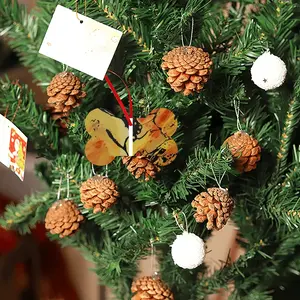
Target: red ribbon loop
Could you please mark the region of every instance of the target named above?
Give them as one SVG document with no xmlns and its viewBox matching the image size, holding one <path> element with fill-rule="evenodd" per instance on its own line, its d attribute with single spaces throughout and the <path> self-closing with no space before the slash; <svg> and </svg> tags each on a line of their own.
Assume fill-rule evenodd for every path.
<svg viewBox="0 0 300 300">
<path fill-rule="evenodd" d="M 124 85 L 128 94 L 129 106 L 129 114 L 127 111 L 119 95 L 107 75 L 104 76 L 105 80 L 110 88 L 114 96 L 121 108 L 127 121 L 129 126 L 132 126 L 132 123 L 131 118 L 133 118 L 133 106 L 132 99 L 129 88 L 128 87 L 126 83 L 119 75 L 114 72 L 110 70 L 107 70 L 111 73 L 120 78 Z"/>
</svg>

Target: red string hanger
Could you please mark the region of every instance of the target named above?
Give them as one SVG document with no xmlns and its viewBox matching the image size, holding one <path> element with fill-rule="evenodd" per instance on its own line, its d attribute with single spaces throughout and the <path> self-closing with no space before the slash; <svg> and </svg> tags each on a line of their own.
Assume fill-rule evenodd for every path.
<svg viewBox="0 0 300 300">
<path fill-rule="evenodd" d="M 133 125 L 131 120 L 133 117 L 133 104 L 131 94 L 129 89 L 125 81 L 119 75 L 114 72 L 110 70 L 107 71 L 118 77 L 123 83 L 125 87 L 128 94 L 129 108 L 129 114 L 125 107 L 120 97 L 109 78 L 106 74 L 105 76 L 105 80 L 110 88 L 115 98 L 120 106 L 127 121 L 129 126 L 131 126 Z"/>
</svg>

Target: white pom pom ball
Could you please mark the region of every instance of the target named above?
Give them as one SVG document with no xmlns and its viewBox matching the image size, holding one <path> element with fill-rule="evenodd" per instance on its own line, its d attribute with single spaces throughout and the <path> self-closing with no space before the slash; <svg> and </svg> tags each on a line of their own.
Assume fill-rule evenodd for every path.
<svg viewBox="0 0 300 300">
<path fill-rule="evenodd" d="M 274 89 L 282 85 L 284 81 L 286 76 L 287 70 L 285 63 L 278 57 L 274 55 L 267 51 L 256 59 L 251 69 L 252 81 L 259 87 L 265 90 L 269 90 Z"/>
<path fill-rule="evenodd" d="M 178 235 L 171 247 L 172 247 L 171 253 L 175 264 L 182 268 L 187 269 L 193 269 L 199 266 L 203 262 L 205 255 L 205 244 L 203 240 L 199 237 L 193 233 L 183 232 L 183 235 Z"/>
</svg>

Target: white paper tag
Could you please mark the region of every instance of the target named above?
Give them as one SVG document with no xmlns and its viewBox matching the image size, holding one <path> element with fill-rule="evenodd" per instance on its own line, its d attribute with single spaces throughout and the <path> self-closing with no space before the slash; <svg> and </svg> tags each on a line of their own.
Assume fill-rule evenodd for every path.
<svg viewBox="0 0 300 300">
<path fill-rule="evenodd" d="M 27 137 L 10 121 L 6 118 L 0 114 L 0 162 L 10 169 L 23 181 L 24 179 L 25 166 L 27 146 Z"/>
<path fill-rule="evenodd" d="M 98 79 L 103 80 L 115 52 L 122 35 L 122 32 L 80 14 L 76 18 L 77 13 L 58 4 L 54 13 L 39 51 L 40 53 L 85 73 Z"/>
</svg>

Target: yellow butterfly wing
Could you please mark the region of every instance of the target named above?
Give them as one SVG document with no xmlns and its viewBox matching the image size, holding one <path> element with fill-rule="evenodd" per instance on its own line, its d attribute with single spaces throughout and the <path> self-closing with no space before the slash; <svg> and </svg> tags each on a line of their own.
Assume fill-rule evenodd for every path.
<svg viewBox="0 0 300 300">
<path fill-rule="evenodd" d="M 128 155 L 126 149 L 126 141 L 128 138 L 128 129 L 125 124 L 123 120 L 118 118 L 114 116 L 109 113 L 99 109 L 95 109 L 86 116 L 85 122 L 85 126 L 87 131 L 92 137 L 87 143 L 85 149 L 85 153 L 88 160 L 94 164 L 101 166 L 109 164 L 116 156 L 124 156 Z"/>
</svg>

